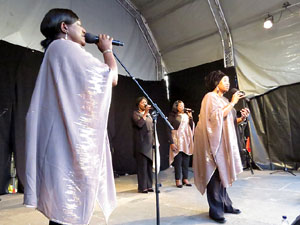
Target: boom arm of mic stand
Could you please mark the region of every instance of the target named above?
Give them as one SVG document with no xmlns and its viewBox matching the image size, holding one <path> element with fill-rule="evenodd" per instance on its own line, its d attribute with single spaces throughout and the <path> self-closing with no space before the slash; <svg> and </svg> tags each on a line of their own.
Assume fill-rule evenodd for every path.
<svg viewBox="0 0 300 225">
<path fill-rule="evenodd" d="M 141 90 L 145 96 L 150 102 L 151 104 L 155 109 L 161 117 L 166 123 L 171 130 L 175 129 L 173 127 L 167 119 L 166 117 L 161 110 L 157 105 L 158 104 L 155 104 L 149 96 L 141 86 L 138 82 L 135 77 L 133 77 L 127 69 L 119 59 L 116 55 L 117 54 L 113 53 L 114 57 L 116 58 L 119 63 L 124 69 L 127 73 L 133 80 Z"/>
</svg>

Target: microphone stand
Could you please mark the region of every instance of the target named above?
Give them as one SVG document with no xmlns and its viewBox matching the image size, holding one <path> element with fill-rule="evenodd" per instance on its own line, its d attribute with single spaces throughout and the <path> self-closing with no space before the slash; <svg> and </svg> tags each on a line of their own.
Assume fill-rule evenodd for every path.
<svg viewBox="0 0 300 225">
<path fill-rule="evenodd" d="M 242 132 L 241 134 L 243 142 L 243 149 L 246 154 L 246 163 L 248 163 L 252 176 L 254 174 L 253 170 L 253 166 L 252 165 L 254 162 L 252 154 L 252 152 L 248 152 L 248 151 L 247 147 L 246 149 L 245 130 L 247 126 L 250 127 L 249 120 L 248 116 L 245 121 L 241 123 L 241 128 Z M 246 99 L 242 99 L 242 107 L 244 108 L 248 108 L 249 110 L 248 101 Z"/>
<path fill-rule="evenodd" d="M 159 151 L 158 146 L 157 129 L 156 124 L 157 126 L 157 118 L 159 114 L 161 117 L 166 123 L 171 130 L 173 130 L 174 129 L 161 110 L 153 101 L 146 92 L 141 86 L 134 76 L 133 77 L 127 69 L 116 55 L 117 54 L 113 53 L 114 56 L 127 73 L 137 85 L 143 93 L 146 98 L 147 98 L 155 110 L 151 113 L 153 118 L 154 128 L 155 149 L 155 183 L 156 203 L 156 217 L 157 225 L 160 225 L 160 221 L 159 204 L 159 194 L 158 175 L 157 165 L 158 165 L 157 159 L 157 155 Z"/>
</svg>

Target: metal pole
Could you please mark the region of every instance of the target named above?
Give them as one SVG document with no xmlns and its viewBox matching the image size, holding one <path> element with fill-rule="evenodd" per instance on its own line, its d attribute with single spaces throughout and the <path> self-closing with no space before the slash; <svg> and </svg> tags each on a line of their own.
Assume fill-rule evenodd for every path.
<svg viewBox="0 0 300 225">
<path fill-rule="evenodd" d="M 155 147 L 155 185 L 156 203 L 156 224 L 159 225 L 160 225 L 160 218 L 159 201 L 159 193 L 158 176 L 158 170 L 157 165 L 158 167 L 157 156 L 158 152 L 159 154 L 157 135 L 157 121 L 158 113 L 156 112 L 152 112 L 152 115 L 154 127 L 154 131 Z"/>
</svg>

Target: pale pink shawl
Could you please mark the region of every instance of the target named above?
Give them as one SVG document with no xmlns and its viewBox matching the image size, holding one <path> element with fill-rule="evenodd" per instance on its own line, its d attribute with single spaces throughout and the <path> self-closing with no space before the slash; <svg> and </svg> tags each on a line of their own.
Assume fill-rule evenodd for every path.
<svg viewBox="0 0 300 225">
<path fill-rule="evenodd" d="M 90 220 L 97 200 L 107 220 L 116 205 L 116 195 L 107 130 L 107 122 L 111 98 L 113 72 L 104 64 L 87 52 L 77 43 L 63 39 L 52 42 L 45 54 L 36 83 L 26 121 L 26 178 L 24 198 L 24 205 L 35 207 L 51 220 L 64 224 L 88 224 Z"/>
<path fill-rule="evenodd" d="M 189 119 L 188 115 L 184 113 L 185 114 L 181 114 L 181 122 L 179 128 L 176 130 L 172 130 L 172 136 L 173 142 L 177 147 L 178 151 L 174 152 L 170 146 L 169 153 L 169 160 L 170 166 L 173 162 L 175 157 L 179 152 L 183 152 L 188 155 L 192 155 L 193 154 L 194 144 L 193 137 L 194 129 L 194 124 L 193 122 L 193 127 L 191 128 L 189 123 Z"/>
<path fill-rule="evenodd" d="M 237 179 L 237 175 L 242 172 L 242 166 L 240 158 L 234 122 L 232 110 L 224 119 L 222 109 L 228 104 L 228 100 L 224 97 L 221 97 L 213 92 L 208 92 L 203 99 L 198 123 L 195 130 L 194 142 L 195 146 L 194 147 L 193 164 L 195 184 L 201 194 L 205 194 L 206 187 L 210 180 L 216 168 L 218 168 L 222 184 L 226 188 L 230 186 Z"/>
</svg>

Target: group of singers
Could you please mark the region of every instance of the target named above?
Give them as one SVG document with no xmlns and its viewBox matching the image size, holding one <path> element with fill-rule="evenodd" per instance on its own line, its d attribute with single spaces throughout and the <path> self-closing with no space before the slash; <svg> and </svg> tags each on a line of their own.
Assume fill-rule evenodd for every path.
<svg viewBox="0 0 300 225">
<path fill-rule="evenodd" d="M 99 42 L 96 44 L 104 59 L 103 63 L 84 50 L 85 42 L 85 31 L 78 16 L 72 11 L 68 9 L 52 9 L 45 16 L 41 24 L 41 31 L 45 38 L 41 43 L 45 50 L 45 54 L 36 83 L 26 121 L 26 177 L 24 195 L 24 204 L 38 209 L 50 220 L 49 224 L 88 224 L 91 218 L 96 200 L 101 205 L 106 221 L 116 205 L 116 197 L 107 132 L 107 121 L 112 89 L 117 84 L 118 74 L 116 62 L 112 53 L 112 38 L 103 34 L 99 35 Z M 240 118 L 235 117 L 234 106 L 244 95 L 237 91 L 229 102 L 223 95 L 229 90 L 229 77 L 220 71 L 213 71 L 206 78 L 206 84 L 209 90 L 202 101 L 198 124 L 195 128 L 191 111 L 185 111 L 184 103 L 178 100 L 173 105 L 169 120 L 174 128 L 169 134 L 170 151 L 169 160 L 175 169 L 175 187 L 192 186 L 188 180 L 189 156 L 193 154 L 193 165 L 195 186 L 203 195 L 207 190 L 207 197 L 209 205 L 209 216 L 214 220 L 220 223 L 225 223 L 224 213 L 232 213 L 237 214 L 241 211 L 234 208 L 226 190 L 236 179 L 242 168 L 234 124 L 234 120 L 242 121 L 246 119 L 249 114 L 249 109 L 242 109 Z M 141 97 L 136 100 L 137 109 L 133 114 L 133 119 L 135 126 L 135 147 L 138 151 L 136 155 L 138 170 L 138 191 L 142 193 L 153 192 L 152 185 L 153 129 L 152 120 L 146 98 Z"/>
<path fill-rule="evenodd" d="M 185 110 L 184 103 L 179 100 L 175 101 L 168 119 L 174 129 L 169 131 L 169 141 L 170 145 L 169 156 L 169 163 L 174 166 L 175 172 L 175 181 L 176 187 L 181 188 L 185 185 L 192 186 L 188 180 L 189 155 L 193 155 L 193 165 L 195 185 L 202 195 L 207 191 L 207 198 L 209 206 L 209 217 L 219 223 L 226 223 L 224 213 L 238 214 L 242 212 L 238 209 L 234 208 L 226 190 L 237 179 L 237 175 L 242 172 L 243 168 L 241 162 L 235 125 L 245 120 L 249 114 L 249 109 L 245 108 L 241 109 L 241 117 L 237 118 L 234 107 L 240 99 L 244 97 L 244 94 L 238 91 L 233 94 L 230 102 L 223 96 L 230 88 L 229 77 L 220 71 L 214 71 L 205 77 L 206 86 L 209 91 L 202 100 L 198 124 L 195 129 L 191 110 Z M 153 136 L 152 119 L 149 113 L 150 106 L 145 97 L 140 97 L 136 101 L 137 109 L 133 114 L 135 144 L 138 173 L 138 192 L 145 193 L 152 191 L 152 170 Z"/>
</svg>

